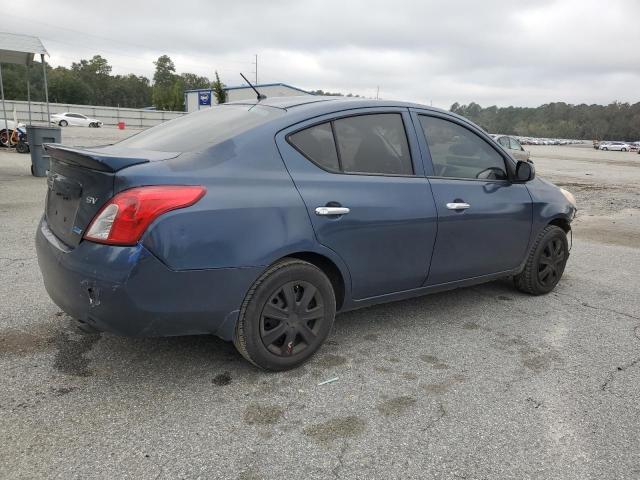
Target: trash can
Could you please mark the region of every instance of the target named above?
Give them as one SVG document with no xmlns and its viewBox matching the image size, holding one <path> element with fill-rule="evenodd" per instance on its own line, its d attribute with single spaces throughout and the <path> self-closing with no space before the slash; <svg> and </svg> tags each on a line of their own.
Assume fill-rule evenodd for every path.
<svg viewBox="0 0 640 480">
<path fill-rule="evenodd" d="M 49 168 L 50 159 L 42 145 L 46 143 L 61 143 L 61 131 L 60 127 L 48 127 L 31 125 L 27 127 L 27 139 L 30 147 L 31 159 L 32 163 L 31 170 L 32 175 L 38 177 L 45 177 Z"/>
<path fill-rule="evenodd" d="M 125 129 L 125 122 L 123 121 L 119 121 L 117 125 L 118 129 L 123 130 Z"/>
</svg>

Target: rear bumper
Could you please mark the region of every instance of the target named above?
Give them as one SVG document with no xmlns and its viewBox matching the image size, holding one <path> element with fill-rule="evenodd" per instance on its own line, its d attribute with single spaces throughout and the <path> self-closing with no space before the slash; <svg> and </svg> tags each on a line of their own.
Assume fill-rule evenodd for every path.
<svg viewBox="0 0 640 480">
<path fill-rule="evenodd" d="M 109 246 L 84 241 L 72 250 L 58 240 L 43 219 L 38 227 L 36 242 L 38 261 L 47 292 L 54 302 L 65 312 L 99 330 L 129 336 L 166 336 L 200 334 L 215 334 L 226 340 L 232 340 L 238 311 L 248 289 L 262 271 L 262 267 L 177 271 L 171 270 L 141 245 L 126 247 Z"/>
</svg>

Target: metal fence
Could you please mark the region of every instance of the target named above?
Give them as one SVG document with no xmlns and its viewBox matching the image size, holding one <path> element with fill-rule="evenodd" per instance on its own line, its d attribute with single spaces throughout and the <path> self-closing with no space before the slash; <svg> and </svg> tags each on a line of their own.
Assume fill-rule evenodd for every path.
<svg viewBox="0 0 640 480">
<path fill-rule="evenodd" d="M 155 111 L 138 109 L 96 106 L 50 103 L 50 114 L 68 112 L 79 113 L 101 121 L 106 125 L 116 125 L 123 120 L 127 126 L 132 127 L 146 128 L 154 126 L 171 119 L 184 115 L 187 112 L 167 111 Z M 19 122 L 28 124 L 29 118 L 29 110 L 27 101 L 19 101 L 5 100 L 8 119 L 13 119 L 14 108 Z M 31 102 L 31 116 L 33 123 L 47 123 L 46 102 Z"/>
</svg>

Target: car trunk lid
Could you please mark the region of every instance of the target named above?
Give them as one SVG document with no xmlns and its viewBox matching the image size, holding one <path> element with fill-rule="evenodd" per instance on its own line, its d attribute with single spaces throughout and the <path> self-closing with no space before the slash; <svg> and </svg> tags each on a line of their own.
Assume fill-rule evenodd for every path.
<svg viewBox="0 0 640 480">
<path fill-rule="evenodd" d="M 110 146 L 106 147 L 95 147 L 90 149 L 65 147 L 57 144 L 46 144 L 45 149 L 50 156 L 50 167 L 47 179 L 47 192 L 45 214 L 48 226 L 58 238 L 71 247 L 75 247 L 81 240 L 84 232 L 98 211 L 114 194 L 114 180 L 117 172 L 134 165 L 174 158 L 180 154 L 175 152 L 160 152 Z"/>
</svg>

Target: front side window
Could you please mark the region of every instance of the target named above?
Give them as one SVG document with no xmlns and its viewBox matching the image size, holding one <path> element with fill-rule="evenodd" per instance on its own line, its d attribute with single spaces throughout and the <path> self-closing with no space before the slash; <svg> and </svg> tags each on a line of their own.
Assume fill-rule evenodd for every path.
<svg viewBox="0 0 640 480">
<path fill-rule="evenodd" d="M 513 150 L 517 150 L 521 151 L 522 149 L 521 144 L 514 138 L 510 137 L 510 148 Z"/>
<path fill-rule="evenodd" d="M 505 148 L 509 149 L 510 148 L 510 144 L 509 137 L 503 137 L 505 136 L 498 138 L 498 143 Z"/>
<path fill-rule="evenodd" d="M 347 117 L 331 121 L 305 129 L 290 135 L 287 140 L 300 152 L 319 166 L 328 170 L 349 173 L 400 175 L 413 175 L 413 167 L 404 125 L 401 114 L 371 114 Z"/>
<path fill-rule="evenodd" d="M 473 132 L 454 122 L 430 116 L 420 115 L 420 122 L 426 138 L 434 167 L 435 176 L 464 179 L 507 180 L 507 175 L 504 160 L 500 154 L 495 150 L 483 139 Z"/>
</svg>

